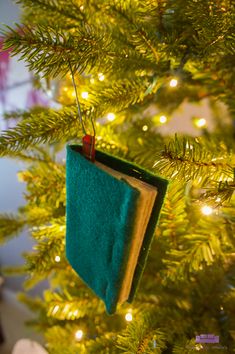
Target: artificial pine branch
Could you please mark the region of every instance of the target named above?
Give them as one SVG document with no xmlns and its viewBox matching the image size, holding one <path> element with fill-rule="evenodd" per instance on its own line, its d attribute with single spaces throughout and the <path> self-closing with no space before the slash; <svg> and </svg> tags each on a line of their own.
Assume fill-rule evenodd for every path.
<svg viewBox="0 0 235 354">
<path fill-rule="evenodd" d="M 80 23 L 80 22 L 85 20 L 85 15 L 81 8 L 76 1 L 71 0 L 68 4 L 68 1 L 62 0 L 17 0 L 17 4 L 20 4 L 24 9 L 24 14 L 23 18 L 27 19 L 28 23 L 32 24 L 32 22 L 40 23 L 40 19 L 43 22 L 40 24 L 45 24 L 46 21 L 48 25 L 54 23 L 58 25 L 58 18 L 64 19 L 61 22 L 63 28 L 67 28 L 74 27 Z M 48 23 L 44 15 L 46 10 L 50 19 Z M 37 15 L 35 19 L 35 11 L 37 11 Z M 29 23 L 29 19 L 31 20 Z"/>
<path fill-rule="evenodd" d="M 86 316 L 92 315 L 94 307 L 96 308 L 97 314 L 104 314 L 104 307 L 100 300 L 96 298 L 86 297 L 88 298 L 81 298 L 81 296 L 71 295 L 67 292 L 59 293 L 52 293 L 48 291 L 44 293 L 44 297 L 47 305 L 47 315 L 56 319 L 61 320 L 76 320 L 80 318 L 84 318 Z"/>
<path fill-rule="evenodd" d="M 37 73 L 44 73 L 45 76 L 51 76 L 64 75 L 69 72 L 69 67 L 68 62 L 72 66 L 73 70 L 81 73 L 87 70 L 91 70 L 94 65 L 100 66 L 107 62 L 107 58 L 112 59 L 113 55 L 109 49 L 110 44 L 110 40 L 107 34 L 105 38 L 102 30 L 98 34 L 96 30 L 90 26 L 85 25 L 78 28 L 72 34 L 67 32 L 58 32 L 57 28 L 53 28 L 48 26 L 38 25 L 35 29 L 28 26 L 21 26 L 17 25 L 16 29 L 5 27 L 9 30 L 1 31 L 5 39 L 4 44 L 5 49 L 12 48 L 12 55 L 21 54 L 20 59 L 27 59 L 28 63 L 29 69 Z"/>
<path fill-rule="evenodd" d="M 34 287 L 37 282 L 40 282 L 42 278 L 46 278 L 54 271 L 59 271 L 64 267 L 55 261 L 55 257 L 62 254 L 64 251 L 64 245 L 61 240 L 55 239 L 49 239 L 46 241 L 38 243 L 35 247 L 35 252 L 30 255 L 29 254 L 25 255 L 26 263 L 26 269 L 29 274 L 32 274 L 31 279 L 27 280 L 24 285 L 28 289 L 33 285 Z"/>
<path fill-rule="evenodd" d="M 186 181 L 193 180 L 195 181 L 199 179 L 201 185 L 211 180 L 214 181 L 226 181 L 227 178 L 233 178 L 233 155 L 229 152 L 224 151 L 223 157 L 220 153 L 216 154 L 215 148 L 212 153 L 207 149 L 203 148 L 204 140 L 197 138 L 196 139 L 178 138 L 176 135 L 175 139 L 170 142 L 161 153 L 161 159 L 156 162 L 154 166 L 158 168 L 161 171 L 165 173 L 170 177 L 175 177 L 182 178 Z M 206 139 L 205 140 L 205 144 L 207 144 Z"/>
<path fill-rule="evenodd" d="M 6 155 L 13 152 L 24 150 L 33 144 L 38 144 L 48 142 L 57 142 L 63 140 L 67 137 L 68 140 L 75 137 L 81 136 L 81 129 L 75 108 L 71 109 L 65 108 L 59 111 L 48 110 L 35 115 L 30 115 L 30 117 L 19 122 L 17 126 L 2 133 L 0 137 L 0 155 Z"/>
<path fill-rule="evenodd" d="M 2 244 L 8 241 L 8 239 L 16 236 L 21 232 L 24 227 L 26 223 L 24 219 L 19 217 L 8 214 L 0 214 L 0 244 Z"/>
<path fill-rule="evenodd" d="M 153 328 L 154 324 L 156 320 L 150 314 L 146 313 L 136 323 L 134 322 L 130 324 L 122 334 L 118 336 L 117 347 L 121 349 L 124 353 L 129 354 L 136 353 L 141 354 L 145 354 L 143 353 L 149 354 L 155 352 L 160 354 L 165 347 L 165 343 L 166 339 L 165 333 L 159 329 Z"/>
</svg>

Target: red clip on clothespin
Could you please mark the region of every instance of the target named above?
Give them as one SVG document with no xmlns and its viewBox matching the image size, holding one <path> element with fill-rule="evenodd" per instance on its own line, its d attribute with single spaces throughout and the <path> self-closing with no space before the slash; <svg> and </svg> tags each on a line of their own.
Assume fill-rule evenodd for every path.
<svg viewBox="0 0 235 354">
<path fill-rule="evenodd" d="M 74 75 L 70 62 L 69 63 L 68 61 L 71 74 L 73 85 L 75 92 L 75 94 L 77 105 L 79 119 L 81 124 L 84 135 L 82 139 L 82 152 L 85 157 L 91 161 L 94 162 L 95 158 L 95 128 L 93 120 L 91 119 L 94 135 L 92 136 L 88 134 L 87 134 L 83 120 L 79 101 L 78 96 Z"/>
<path fill-rule="evenodd" d="M 83 154 L 85 157 L 93 162 L 94 162 L 95 158 L 95 136 L 87 135 L 85 135 L 82 140 L 83 145 L 82 146 L 82 150 Z"/>
</svg>

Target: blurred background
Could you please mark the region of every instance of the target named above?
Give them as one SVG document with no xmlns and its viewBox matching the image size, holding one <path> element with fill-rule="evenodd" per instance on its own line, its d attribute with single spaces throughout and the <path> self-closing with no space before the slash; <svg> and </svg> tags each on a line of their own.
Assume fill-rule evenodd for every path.
<svg viewBox="0 0 235 354">
<path fill-rule="evenodd" d="M 0 321 L 3 333 L 4 343 L 0 348 L 0 354 L 7 354 L 11 353 L 14 343 L 21 338 L 34 338 L 39 339 L 24 324 L 31 316 L 30 312 L 21 304 L 17 300 L 17 292 L 22 289 L 22 277 L 8 277 L 2 276 L 3 283 L 0 292 L 1 296 L 0 307 Z M 5 54 L 0 53 L 0 131 L 6 129 L 15 122 L 11 121 L 7 122 L 3 120 L 3 113 L 17 109 L 25 109 L 30 103 L 30 96 L 32 96 L 32 86 L 30 76 L 23 62 L 18 62 L 16 58 L 10 58 Z M 24 184 L 19 182 L 17 178 L 17 172 L 24 168 L 23 164 L 11 159 L 1 158 L 0 161 L 0 212 L 16 212 L 18 207 L 24 204 Z M 17 265 L 23 263 L 22 252 L 32 248 L 32 241 L 26 229 L 19 237 L 13 239 L 8 243 L 0 248 L 0 270 L 9 265 Z M 20 11 L 18 7 L 11 0 L 0 0 L 0 22 L 2 27 L 3 24 L 12 25 L 19 21 Z"/>
</svg>

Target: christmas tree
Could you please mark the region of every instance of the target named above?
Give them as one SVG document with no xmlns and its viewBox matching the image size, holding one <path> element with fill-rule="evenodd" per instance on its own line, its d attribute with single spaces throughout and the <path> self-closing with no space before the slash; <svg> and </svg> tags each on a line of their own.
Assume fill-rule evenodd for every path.
<svg viewBox="0 0 235 354">
<path fill-rule="evenodd" d="M 0 216 L 0 241 L 4 243 L 26 226 L 37 243 L 33 252 L 25 255 L 25 266 L 17 271 L 29 274 L 24 286 L 27 291 L 45 278 L 50 284 L 42 298 L 31 298 L 23 293 L 19 298 L 37 313 L 33 326 L 44 334 L 46 349 L 52 354 L 99 353 L 192 353 L 198 351 L 234 353 L 235 327 L 235 217 L 234 181 L 235 67 L 235 2 L 230 0 L 17 0 L 23 9 L 22 26 L 4 29 L 5 47 L 25 60 L 40 86 L 49 88 L 58 104 L 55 109 L 38 107 L 25 112 L 10 112 L 5 119 L 14 117 L 17 121 L 16 127 L 3 132 L 0 137 L 0 155 L 25 160 L 29 167 L 18 175 L 27 185 L 26 204 L 15 216 L 5 214 Z M 78 102 L 86 129 L 91 132 L 91 121 L 95 122 L 96 138 L 96 149 L 133 162 L 170 181 L 159 223 L 140 285 L 133 303 L 119 306 L 116 314 L 109 317 L 102 302 L 82 281 L 65 258 L 65 162 L 59 153 L 67 143 L 80 143 L 84 134 L 78 112 Z M 167 127 L 177 115 L 178 125 L 184 125 L 184 118 L 189 116 L 197 134 L 170 134 Z M 207 127 L 208 116 L 195 116 L 189 109 L 184 112 L 185 103 L 201 105 L 205 102 L 211 113 L 211 129 Z M 220 339 L 213 342 L 212 333 Z"/>
</svg>

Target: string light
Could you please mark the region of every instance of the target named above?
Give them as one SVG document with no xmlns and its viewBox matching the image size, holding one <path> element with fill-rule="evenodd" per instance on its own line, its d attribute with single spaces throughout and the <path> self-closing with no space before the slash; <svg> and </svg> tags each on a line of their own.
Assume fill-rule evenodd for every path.
<svg viewBox="0 0 235 354">
<path fill-rule="evenodd" d="M 95 79 L 93 78 L 91 78 L 90 81 L 91 84 L 94 84 L 95 83 Z"/>
<path fill-rule="evenodd" d="M 192 145 L 187 142 L 186 144 L 186 148 L 192 150 L 193 150 L 193 145 Z"/>
<path fill-rule="evenodd" d="M 178 80 L 176 78 L 172 78 L 174 79 L 171 79 L 169 84 L 171 88 L 172 87 L 173 88 L 177 86 L 178 84 Z"/>
<path fill-rule="evenodd" d="M 76 309 L 73 314 L 75 318 L 76 317 L 77 317 L 79 313 L 78 309 Z"/>
<path fill-rule="evenodd" d="M 163 124 L 167 122 L 167 117 L 164 115 L 162 115 L 162 117 L 161 115 L 159 119 L 160 123 L 162 123 Z"/>
<path fill-rule="evenodd" d="M 84 99 L 88 99 L 89 94 L 87 93 L 89 92 L 83 91 L 81 94 L 82 98 Z"/>
<path fill-rule="evenodd" d="M 153 347 L 156 348 L 157 348 L 157 344 L 156 335 L 154 335 L 153 340 Z"/>
<path fill-rule="evenodd" d="M 201 119 L 197 119 L 195 122 L 195 125 L 199 128 L 201 128 L 207 125 L 205 124 L 207 123 L 205 118 L 199 118 Z"/>
<path fill-rule="evenodd" d="M 55 258 L 55 262 L 58 262 L 56 263 L 60 262 L 61 259 L 60 256 L 57 255 Z"/>
<path fill-rule="evenodd" d="M 195 347 L 195 350 L 199 351 L 203 349 L 203 346 L 201 344 L 197 344 Z"/>
<path fill-rule="evenodd" d="M 114 120 L 115 118 L 115 114 L 113 113 L 108 113 L 107 116 L 107 118 L 110 122 Z"/>
<path fill-rule="evenodd" d="M 104 77 L 103 73 L 99 73 L 98 76 L 99 80 L 102 81 L 105 79 L 105 75 Z"/>
<path fill-rule="evenodd" d="M 127 312 L 125 316 L 125 320 L 128 322 L 131 322 L 133 318 L 132 314 L 129 310 L 129 312 Z"/>
<path fill-rule="evenodd" d="M 148 126 L 146 125 L 145 124 L 142 128 L 142 129 L 145 133 L 148 129 Z"/>
<path fill-rule="evenodd" d="M 56 305 L 53 310 L 52 312 L 52 316 L 53 314 L 54 316 L 59 309 L 59 305 Z"/>
<path fill-rule="evenodd" d="M 81 330 L 77 330 L 75 334 L 75 336 L 76 340 L 80 341 L 82 339 L 83 335 L 83 331 Z"/>
<path fill-rule="evenodd" d="M 52 90 L 48 89 L 46 92 L 49 97 L 49 98 L 53 98 L 53 95 Z"/>
<path fill-rule="evenodd" d="M 201 210 L 202 213 L 207 216 L 211 215 L 213 213 L 213 209 L 209 206 L 206 205 L 202 207 Z"/>
</svg>

